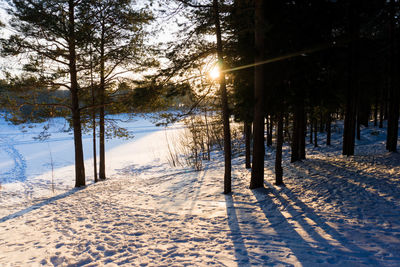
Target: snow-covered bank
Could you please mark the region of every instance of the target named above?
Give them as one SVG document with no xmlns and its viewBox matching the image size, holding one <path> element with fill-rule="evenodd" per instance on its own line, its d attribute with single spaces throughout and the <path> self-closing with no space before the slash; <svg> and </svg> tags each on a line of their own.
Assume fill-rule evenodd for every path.
<svg viewBox="0 0 400 267">
<path fill-rule="evenodd" d="M 222 266 L 393 266 L 400 266 L 400 155 L 385 152 L 382 132 L 378 129 L 363 129 L 363 140 L 358 143 L 356 156 L 347 158 L 340 155 L 340 133 L 334 134 L 333 147 L 326 147 L 321 140 L 319 148 L 307 147 L 308 160 L 289 165 L 288 148 L 284 152 L 284 187 L 273 186 L 273 150 L 268 150 L 266 161 L 266 189 L 248 190 L 250 174 L 244 167 L 244 157 L 235 158 L 233 164 L 233 193 L 229 195 L 221 194 L 223 186 L 223 161 L 220 153 L 214 154 L 212 162 L 206 164 L 204 171 L 196 172 L 186 169 L 171 169 L 164 161 L 140 162 L 144 152 L 134 154 L 122 164 L 109 180 L 78 190 L 74 189 L 50 198 L 45 198 L 27 207 L 14 211 L 1 207 L 2 213 L 9 213 L 0 217 L 0 265 L 19 266 L 43 265 L 48 266 L 102 266 L 106 265 L 195 266 L 211 265 Z M 118 146 L 113 153 L 122 156 L 125 146 Z"/>
<path fill-rule="evenodd" d="M 36 203 L 44 198 L 52 197 L 70 190 L 74 188 L 74 152 L 73 137 L 70 132 L 63 131 L 67 128 L 65 120 L 60 118 L 51 120 L 49 129 L 50 137 L 44 141 L 36 140 L 42 130 L 44 124 L 34 124 L 24 128 L 8 124 L 2 119 L 0 123 L 0 217 L 8 213 Z M 176 131 L 179 131 L 180 125 L 166 129 L 155 126 L 147 120 L 139 117 L 129 122 L 119 122 L 124 127 L 135 137 L 131 139 L 114 139 L 106 141 L 106 175 L 112 176 L 128 165 L 134 163 L 138 166 L 167 162 L 167 146 L 165 140 Z M 92 136 L 84 133 L 83 140 L 87 184 L 93 184 L 93 163 Z"/>
</svg>

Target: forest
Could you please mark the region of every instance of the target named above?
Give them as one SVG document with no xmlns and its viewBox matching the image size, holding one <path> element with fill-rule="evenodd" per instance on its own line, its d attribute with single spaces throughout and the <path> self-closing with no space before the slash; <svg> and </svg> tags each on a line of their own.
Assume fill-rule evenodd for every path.
<svg viewBox="0 0 400 267">
<path fill-rule="evenodd" d="M 399 7 L 397 1 L 279 1 L 228 1 L 204 3 L 193 1 L 177 1 L 167 10 L 161 0 L 157 3 L 150 2 L 137 10 L 127 2 L 103 1 L 67 1 L 55 4 L 51 1 L 39 1 L 35 2 L 15 1 L 10 26 L 16 33 L 2 39 L 2 56 L 9 57 L 23 54 L 29 56 L 22 61 L 21 76 L 6 72 L 8 78 L 2 80 L 2 100 L 9 110 L 16 107 L 25 107 L 13 112 L 13 119 L 18 121 L 18 112 L 24 111 L 21 118 L 39 120 L 51 116 L 63 115 L 70 118 L 73 131 L 76 156 L 76 186 L 85 185 L 85 176 L 81 142 L 81 124 L 91 119 L 95 135 L 97 118 L 99 126 L 100 158 L 99 179 L 105 179 L 104 166 L 105 114 L 132 111 L 177 108 L 188 114 L 196 112 L 218 94 L 220 101 L 213 101 L 212 109 L 220 113 L 223 126 L 225 159 L 225 193 L 230 192 L 231 141 L 229 123 L 231 117 L 244 124 L 246 139 L 246 166 L 250 167 L 250 144 L 252 143 L 252 173 L 251 188 L 263 187 L 264 145 L 271 146 L 275 126 L 278 155 L 286 137 L 291 145 L 291 163 L 306 158 L 305 147 L 307 134 L 316 147 L 319 141 L 311 136 L 318 131 L 326 132 L 328 146 L 332 120 L 344 120 L 343 155 L 354 155 L 355 138 L 360 139 L 360 127 L 371 123 L 383 128 L 383 121 L 388 120 L 386 149 L 392 152 L 397 152 L 399 108 L 398 53 L 398 26 L 397 15 Z M 179 39 L 163 43 L 148 42 L 150 34 L 146 26 L 161 16 L 170 17 L 179 12 Z M 205 64 L 214 64 L 222 74 L 218 81 L 204 80 Z M 276 184 L 282 183 L 281 156 L 277 155 L 276 168 Z M 211 82 L 219 86 L 216 92 L 204 92 Z M 140 78 L 124 76 L 127 72 L 140 74 Z M 36 113 L 25 106 L 42 107 Z M 185 95 L 188 101 L 181 101 Z"/>
<path fill-rule="evenodd" d="M 102 0 L 14 0 L 1 2 L 2 11 L 0 21 L 0 117 L 11 125 L 44 124 L 43 130 L 36 138 L 44 142 L 50 137 L 48 122 L 57 118 L 64 118 L 73 137 L 74 173 L 75 190 L 88 186 L 88 177 L 94 181 L 112 183 L 113 175 L 107 173 L 108 157 L 107 143 L 114 138 L 135 138 L 119 117 L 148 117 L 160 128 L 164 127 L 168 148 L 168 164 L 162 172 L 185 165 L 186 172 L 206 172 L 217 156 L 220 170 L 210 192 L 224 192 L 224 202 L 234 206 L 236 195 L 246 189 L 255 190 L 255 203 L 263 202 L 270 193 L 284 205 L 284 192 L 295 182 L 300 194 L 309 189 L 305 181 L 293 182 L 298 178 L 291 170 L 304 168 L 313 162 L 319 166 L 329 163 L 316 156 L 335 161 L 327 170 L 349 172 L 348 166 L 370 168 L 371 173 L 378 172 L 377 159 L 385 158 L 380 174 L 370 176 L 398 189 L 400 179 L 398 155 L 400 96 L 400 0 L 284 0 L 280 1 L 262 0 Z M 386 259 L 384 255 L 375 262 L 375 254 L 363 262 L 359 259 L 336 257 L 338 265 L 360 264 L 394 266 L 400 262 L 399 256 Z M 238 266 L 278 264 L 259 257 L 255 263 L 245 252 L 245 245 L 233 240 Z M 167 129 L 183 124 L 187 134 L 171 146 L 168 142 Z M 282 264 L 313 266 L 311 262 L 301 260 L 307 248 L 303 246 L 296 258 Z M 400 244 L 398 222 L 390 232 L 395 234 L 392 244 Z M 87 155 L 84 142 L 87 135 L 91 138 L 91 155 Z M 227 218 L 231 231 L 240 231 L 239 223 Z M 374 150 L 362 146 L 372 144 L 371 140 L 378 140 L 381 147 Z M 93 158 L 93 171 L 88 171 L 87 157 Z M 388 202 L 399 203 L 399 194 L 395 193 Z M 15 217 L 0 215 L 0 224 Z M 334 230 L 325 224 L 322 228 L 333 236 Z M 234 180 L 248 172 L 247 180 Z M 398 207 L 390 218 L 399 218 Z M 335 264 L 328 256 L 325 263 Z M 76 264 L 89 264 L 94 259 Z M 296 255 L 296 247 L 288 247 Z M 231 265 L 222 261 L 215 265 Z M 315 175 L 324 175 L 321 168 Z"/>
</svg>

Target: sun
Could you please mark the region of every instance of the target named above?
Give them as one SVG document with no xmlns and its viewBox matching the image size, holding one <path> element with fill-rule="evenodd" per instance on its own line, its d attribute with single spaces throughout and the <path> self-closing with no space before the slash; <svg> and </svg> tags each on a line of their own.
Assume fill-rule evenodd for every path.
<svg viewBox="0 0 400 267">
<path fill-rule="evenodd" d="M 218 66 L 214 66 L 209 72 L 209 77 L 214 80 L 218 79 L 220 76 L 220 70 Z"/>
</svg>

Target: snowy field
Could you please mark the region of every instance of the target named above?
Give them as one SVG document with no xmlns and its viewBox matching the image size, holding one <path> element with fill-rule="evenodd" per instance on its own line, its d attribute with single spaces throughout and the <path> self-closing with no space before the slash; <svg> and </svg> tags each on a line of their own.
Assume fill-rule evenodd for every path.
<svg viewBox="0 0 400 267">
<path fill-rule="evenodd" d="M 223 195 L 223 162 L 221 153 L 213 153 L 211 163 L 206 163 L 203 171 L 196 172 L 187 168 L 171 168 L 167 163 L 167 139 L 172 140 L 180 130 L 180 126 L 167 130 L 157 128 L 144 120 L 140 119 L 126 125 L 136 137 L 130 140 L 112 140 L 107 143 L 107 173 L 111 179 L 79 189 L 73 189 L 73 177 L 72 136 L 58 130 L 64 124 L 56 120 L 49 141 L 41 142 L 31 139 L 40 129 L 33 128 L 24 133 L 2 122 L 0 126 L 0 181 L 2 185 L 0 192 L 0 266 L 202 266 L 206 265 L 229 266 L 400 266 L 400 154 L 384 152 L 385 130 L 374 128 L 362 129 L 362 140 L 357 142 L 356 155 L 348 158 L 341 155 L 341 126 L 334 134 L 331 148 L 324 145 L 324 134 L 320 134 L 320 147 L 307 146 L 307 161 L 289 164 L 289 147 L 284 147 L 284 187 L 273 186 L 274 150 L 268 149 L 265 164 L 266 178 L 265 189 L 248 190 L 250 172 L 244 168 L 244 157 L 240 154 L 233 159 L 233 194 Z M 84 136 L 87 181 L 92 181 L 91 144 L 90 136 Z M 51 160 L 55 169 L 51 172 Z"/>
</svg>

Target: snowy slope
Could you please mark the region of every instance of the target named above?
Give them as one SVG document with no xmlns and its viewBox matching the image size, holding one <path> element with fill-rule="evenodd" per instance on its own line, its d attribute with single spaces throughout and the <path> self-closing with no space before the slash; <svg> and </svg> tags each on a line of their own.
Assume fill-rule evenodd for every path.
<svg viewBox="0 0 400 267">
<path fill-rule="evenodd" d="M 248 190 L 250 174 L 244 167 L 244 160 L 242 156 L 235 158 L 233 164 L 233 194 L 222 195 L 223 161 L 220 153 L 214 153 L 212 162 L 207 163 L 203 171 L 195 172 L 189 169 L 179 168 L 172 169 L 161 156 L 152 161 L 154 155 L 160 155 L 165 138 L 165 131 L 154 132 L 136 141 L 130 140 L 124 145 L 115 147 L 106 155 L 117 162 L 110 172 L 111 179 L 79 190 L 68 188 L 61 189 L 52 197 L 42 195 L 32 196 L 30 200 L 17 206 L 3 206 L 11 191 L 5 185 L 0 193 L 0 266 L 29 266 L 33 265 L 56 266 L 113 266 L 117 265 L 136 266 L 201 266 L 205 265 L 228 266 L 400 266 L 400 158 L 398 154 L 386 153 L 384 149 L 384 132 L 379 129 L 363 129 L 363 139 L 357 144 L 356 155 L 348 158 L 340 155 L 340 132 L 334 133 L 333 147 L 326 147 L 320 139 L 320 148 L 307 147 L 308 159 L 302 162 L 289 164 L 289 148 L 284 148 L 284 187 L 273 186 L 273 149 L 268 149 L 265 163 L 266 177 L 266 189 Z M 142 147 L 157 143 L 158 152 Z"/>
<path fill-rule="evenodd" d="M 39 124 L 32 124 L 24 127 L 11 125 L 0 119 L 0 188 L 0 217 L 12 210 L 17 210 L 24 206 L 28 206 L 43 198 L 51 197 L 74 187 L 74 152 L 73 137 L 71 132 L 67 131 L 68 127 L 64 119 L 57 118 L 50 121 L 49 138 L 43 142 L 36 139 L 47 123 Z M 118 123 L 125 128 L 135 137 L 131 139 L 114 139 L 106 141 L 106 175 L 113 175 L 121 168 L 132 162 L 141 165 L 165 160 L 167 147 L 165 141 L 171 133 L 180 129 L 180 125 L 166 129 L 154 126 L 150 121 L 137 116 L 134 120 Z M 93 183 L 93 177 L 92 138 L 90 134 L 83 134 L 83 143 L 87 184 Z M 126 120 L 127 116 L 121 115 L 115 118 Z"/>
</svg>

